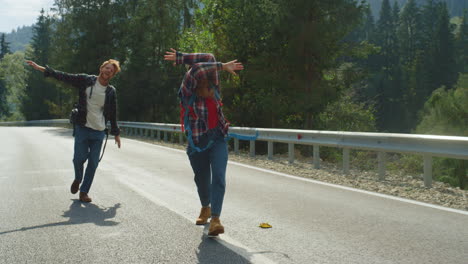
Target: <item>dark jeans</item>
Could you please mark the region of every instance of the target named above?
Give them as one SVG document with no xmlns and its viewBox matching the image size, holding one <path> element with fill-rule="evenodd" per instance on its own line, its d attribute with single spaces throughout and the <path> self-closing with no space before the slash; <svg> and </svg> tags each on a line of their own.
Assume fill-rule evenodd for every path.
<svg viewBox="0 0 468 264">
<path fill-rule="evenodd" d="M 206 133 L 202 138 L 197 146 L 201 148 L 205 146 L 211 138 L 213 141 L 213 145 L 208 149 L 201 152 L 196 152 L 192 154 L 188 154 L 189 160 L 195 175 L 194 178 L 200 200 L 202 206 L 209 206 L 211 202 L 211 208 L 212 216 L 220 216 L 224 198 L 226 183 L 226 170 L 228 158 L 228 154 L 227 145 L 225 141 L 224 136 L 219 129 L 213 129 Z M 188 147 L 187 153 L 191 153 L 191 148 Z"/>
<path fill-rule="evenodd" d="M 88 160 L 83 183 L 81 184 L 80 191 L 83 192 L 88 193 L 92 184 L 94 178 L 95 172 L 98 166 L 99 161 L 99 157 L 105 133 L 104 131 L 99 131 L 77 125 L 75 125 L 74 159 L 73 160 L 75 172 L 75 180 L 81 182 L 83 179 L 83 172 L 84 162 Z"/>
</svg>

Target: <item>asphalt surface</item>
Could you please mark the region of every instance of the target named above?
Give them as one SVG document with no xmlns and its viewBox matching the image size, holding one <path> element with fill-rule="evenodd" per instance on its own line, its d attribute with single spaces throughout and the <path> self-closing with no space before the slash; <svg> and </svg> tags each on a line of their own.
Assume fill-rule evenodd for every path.
<svg viewBox="0 0 468 264">
<path fill-rule="evenodd" d="M 227 232 L 214 240 L 206 236 L 208 226 L 196 226 L 194 222 L 200 207 L 191 169 L 186 154 L 182 151 L 122 138 L 122 148 L 118 149 L 111 137 L 89 194 L 94 200 L 86 205 L 78 201 L 78 196 L 70 193 L 69 188 L 74 176 L 72 161 L 73 141 L 70 129 L 35 127 L 0 127 L 0 263 L 408 263 L 468 263 L 468 213 L 312 181 L 230 162 L 227 171 L 227 188 L 221 220 Z M 266 230 L 257 226 L 264 221 L 274 226 Z"/>
</svg>

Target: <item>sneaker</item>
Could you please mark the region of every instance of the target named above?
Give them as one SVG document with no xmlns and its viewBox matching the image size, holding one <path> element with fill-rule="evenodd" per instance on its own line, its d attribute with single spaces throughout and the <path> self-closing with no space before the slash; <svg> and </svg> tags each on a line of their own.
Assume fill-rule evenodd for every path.
<svg viewBox="0 0 468 264">
<path fill-rule="evenodd" d="M 208 223 L 208 220 L 211 216 L 211 208 L 209 207 L 202 207 L 201 210 L 199 217 L 196 220 L 196 225 L 203 225 Z"/>
<path fill-rule="evenodd" d="M 84 192 L 80 192 L 79 196 L 79 200 L 82 202 L 88 203 L 92 201 L 92 199 L 87 195 L 88 194 Z"/>
<path fill-rule="evenodd" d="M 208 235 L 210 237 L 216 237 L 220 234 L 223 234 L 224 232 L 224 228 L 222 224 L 220 222 L 219 217 L 213 217 L 210 222 L 210 225 Z"/>
<path fill-rule="evenodd" d="M 72 194 L 76 194 L 78 192 L 79 188 L 80 182 L 76 180 L 74 180 L 71 186 L 70 190 Z"/>
</svg>

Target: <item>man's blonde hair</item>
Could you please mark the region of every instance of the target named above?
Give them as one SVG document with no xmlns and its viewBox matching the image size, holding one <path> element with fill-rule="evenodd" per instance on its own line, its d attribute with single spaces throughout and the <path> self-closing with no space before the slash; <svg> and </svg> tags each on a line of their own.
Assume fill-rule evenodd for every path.
<svg viewBox="0 0 468 264">
<path fill-rule="evenodd" d="M 114 66 L 115 70 L 115 71 L 114 75 L 121 71 L 120 65 L 119 61 L 112 59 L 110 59 L 102 63 L 101 67 L 100 65 L 100 69 L 101 69 L 108 64 L 112 64 Z"/>
</svg>

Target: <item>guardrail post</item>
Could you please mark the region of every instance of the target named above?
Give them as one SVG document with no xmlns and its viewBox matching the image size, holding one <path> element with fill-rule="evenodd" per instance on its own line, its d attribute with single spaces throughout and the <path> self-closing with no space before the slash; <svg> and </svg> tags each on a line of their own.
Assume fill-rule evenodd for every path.
<svg viewBox="0 0 468 264">
<path fill-rule="evenodd" d="M 315 169 L 319 169 L 320 167 L 320 162 L 319 149 L 319 145 L 313 145 L 313 161 L 314 167 Z"/>
<path fill-rule="evenodd" d="M 378 152 L 378 174 L 379 180 L 384 180 L 385 178 L 385 174 L 386 174 L 385 170 L 386 154 L 385 152 Z"/>
<path fill-rule="evenodd" d="M 255 157 L 255 140 L 250 140 L 250 157 Z"/>
<path fill-rule="evenodd" d="M 179 143 L 181 144 L 185 143 L 183 141 L 183 134 L 182 133 L 178 133 L 179 135 Z"/>
<path fill-rule="evenodd" d="M 234 139 L 234 152 L 235 154 L 239 154 L 239 139 L 235 138 Z"/>
<path fill-rule="evenodd" d="M 134 136 L 136 135 L 136 128 L 132 128 L 131 131 L 131 135 Z"/>
<path fill-rule="evenodd" d="M 168 140 L 168 135 L 167 131 L 164 131 L 164 141 L 167 142 Z"/>
<path fill-rule="evenodd" d="M 157 141 L 160 141 L 161 137 L 161 131 L 159 130 L 157 130 Z"/>
<path fill-rule="evenodd" d="M 268 159 L 271 160 L 273 159 L 273 141 L 268 141 Z"/>
<path fill-rule="evenodd" d="M 346 176 L 347 175 L 349 174 L 350 160 L 350 149 L 348 148 L 344 148 L 343 151 L 343 172 Z"/>
<path fill-rule="evenodd" d="M 294 157 L 295 159 L 294 154 L 295 154 L 294 151 L 294 143 L 288 143 L 288 149 L 289 159 L 289 163 L 294 163 Z"/>
<path fill-rule="evenodd" d="M 424 181 L 425 187 L 430 188 L 432 187 L 432 157 L 429 155 L 424 155 Z"/>
<path fill-rule="evenodd" d="M 150 131 L 150 135 L 151 139 L 154 139 L 154 131 L 152 128 Z"/>
</svg>

